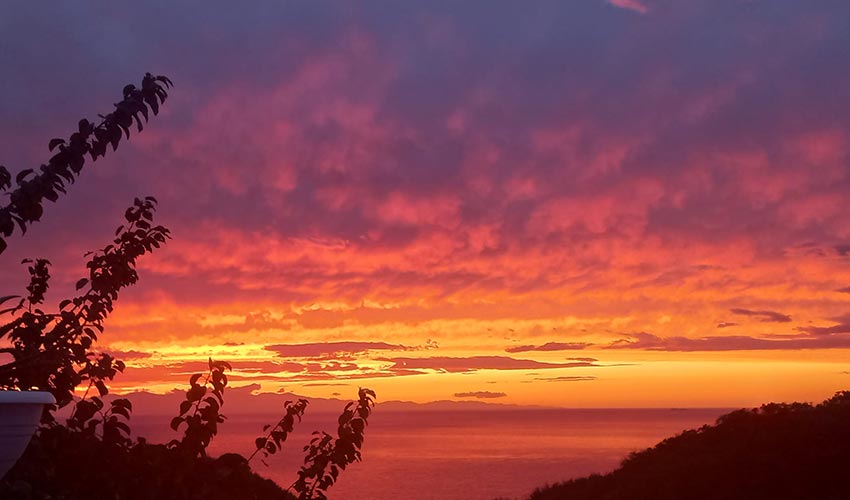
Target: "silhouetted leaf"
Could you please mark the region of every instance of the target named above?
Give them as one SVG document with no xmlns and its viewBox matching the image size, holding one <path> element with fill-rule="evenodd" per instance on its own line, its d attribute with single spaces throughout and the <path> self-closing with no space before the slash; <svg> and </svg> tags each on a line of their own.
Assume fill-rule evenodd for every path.
<svg viewBox="0 0 850 500">
<path fill-rule="evenodd" d="M 0 165 L 0 189 L 5 189 L 11 186 L 11 179 L 12 179 L 11 175 L 5 166 Z"/>
<path fill-rule="evenodd" d="M 130 415 L 128 409 L 124 407 L 113 407 L 112 409 L 112 413 L 124 416 L 126 418 L 130 418 Z"/>
<path fill-rule="evenodd" d="M 6 295 L 8 296 L 4 296 L 0 297 L 0 304 L 2 304 L 7 301 L 15 298 L 19 298 L 21 296 L 15 295 Z"/>
<path fill-rule="evenodd" d="M 95 382 L 95 386 L 97 387 L 98 391 L 101 396 L 108 394 L 108 389 L 104 382 L 101 380 L 99 380 Z"/>
<path fill-rule="evenodd" d="M 198 385 L 194 385 L 187 392 L 187 400 L 191 402 L 198 401 L 202 399 L 206 392 L 206 387 Z"/>
<path fill-rule="evenodd" d="M 20 185 L 25 178 L 29 175 L 33 173 L 33 169 L 25 169 L 18 173 L 15 179 L 16 183 Z"/>
</svg>

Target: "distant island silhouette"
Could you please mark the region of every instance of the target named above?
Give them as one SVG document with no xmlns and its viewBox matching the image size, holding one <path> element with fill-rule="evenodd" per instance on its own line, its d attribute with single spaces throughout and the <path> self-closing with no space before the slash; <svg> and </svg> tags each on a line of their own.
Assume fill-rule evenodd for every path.
<svg viewBox="0 0 850 500">
<path fill-rule="evenodd" d="M 802 499 L 835 500 L 850 498 L 847 477 L 847 469 L 850 459 L 850 391 L 844 391 L 817 405 L 798 403 L 783 404 L 773 403 L 750 410 L 738 410 L 719 417 L 716 423 L 669 438 L 651 448 L 629 455 L 618 469 L 603 475 L 593 475 L 541 488 L 535 491 L 527 500 L 719 500 L 744 499 L 753 500 Z"/>
</svg>

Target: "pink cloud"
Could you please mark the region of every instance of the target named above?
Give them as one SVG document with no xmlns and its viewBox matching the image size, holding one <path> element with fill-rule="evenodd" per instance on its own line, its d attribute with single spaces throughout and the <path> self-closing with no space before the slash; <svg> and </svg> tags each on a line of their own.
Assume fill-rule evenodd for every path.
<svg viewBox="0 0 850 500">
<path fill-rule="evenodd" d="M 610 4 L 621 8 L 635 11 L 644 14 L 648 12 L 648 7 L 641 2 L 637 0 L 607 0 Z"/>
</svg>

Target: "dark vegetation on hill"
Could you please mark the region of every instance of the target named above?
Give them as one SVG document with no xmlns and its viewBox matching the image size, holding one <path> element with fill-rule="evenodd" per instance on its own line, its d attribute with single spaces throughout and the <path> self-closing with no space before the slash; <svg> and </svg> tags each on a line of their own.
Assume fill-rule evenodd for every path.
<svg viewBox="0 0 850 500">
<path fill-rule="evenodd" d="M 651 500 L 801 499 L 836 500 L 850 498 L 850 485 L 848 471 L 850 464 L 850 391 L 844 391 L 818 405 L 798 403 L 786 404 L 771 403 L 754 410 L 739 410 L 720 417 L 714 425 L 688 431 L 663 441 L 654 447 L 631 455 L 624 460 L 620 468 L 606 475 L 594 475 L 561 483 L 534 491 L 529 500 Z"/>
<path fill-rule="evenodd" d="M 286 492 L 272 481 L 253 474 L 245 457 L 235 454 L 226 454 L 216 459 L 176 453 L 165 445 L 141 443 L 129 448 L 112 446 L 93 435 L 73 431 L 63 426 L 55 426 L 41 431 L 33 440 L 22 458 L 8 474 L 6 484 L 0 486 L 0 498 L 7 500 L 88 499 L 150 500 L 155 499 L 216 500 L 293 500 L 297 497 Z"/>
</svg>

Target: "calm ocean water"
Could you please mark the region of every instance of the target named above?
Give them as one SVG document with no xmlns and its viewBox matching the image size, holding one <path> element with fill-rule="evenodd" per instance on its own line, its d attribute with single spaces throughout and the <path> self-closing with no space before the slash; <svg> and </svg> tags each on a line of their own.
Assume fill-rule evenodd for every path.
<svg viewBox="0 0 850 500">
<path fill-rule="evenodd" d="M 727 410 L 699 409 L 669 410 L 647 409 L 554 410 L 396 411 L 380 412 L 379 406 L 370 421 L 363 450 L 364 461 L 349 467 L 330 491 L 330 500 L 493 500 L 498 497 L 521 499 L 539 486 L 591 473 L 611 471 L 629 452 L 642 449 L 683 430 L 709 423 Z M 255 471 L 285 486 L 291 484 L 303 459 L 301 447 L 309 441 L 309 432 L 322 429 L 335 434 L 336 414 L 308 414 L 284 446 L 283 454 L 270 457 L 268 468 L 256 460 Z M 236 415 L 228 419 L 211 446 L 210 454 L 237 452 L 247 456 L 252 450 L 254 438 L 261 435 L 262 426 L 275 420 L 273 415 Z M 136 416 L 133 420 L 134 433 L 162 443 L 176 436 L 168 427 L 169 417 Z"/>
</svg>

